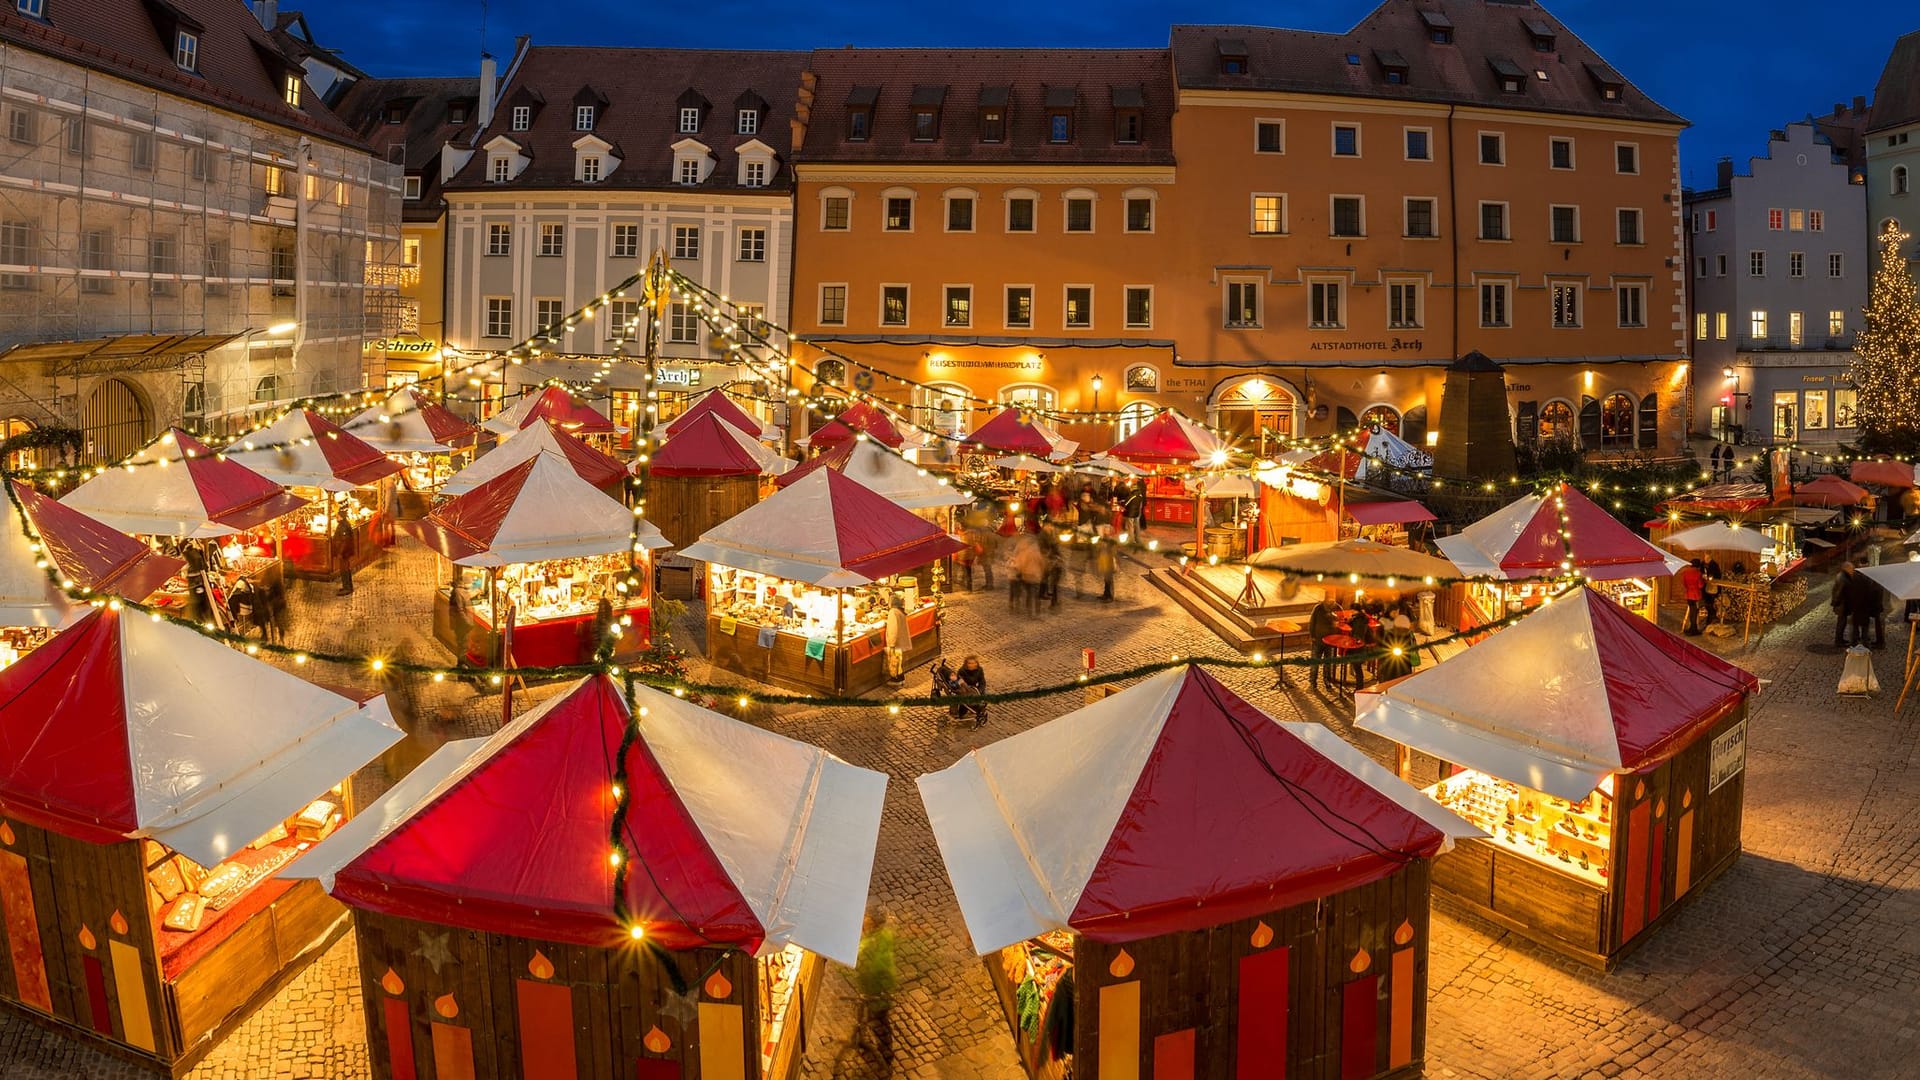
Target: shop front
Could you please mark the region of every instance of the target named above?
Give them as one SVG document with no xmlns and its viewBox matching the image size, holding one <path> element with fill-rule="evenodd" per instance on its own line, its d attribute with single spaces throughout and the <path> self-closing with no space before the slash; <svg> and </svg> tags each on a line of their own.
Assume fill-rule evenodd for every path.
<svg viewBox="0 0 1920 1080">
<path fill-rule="evenodd" d="M 1196 503 L 1184 480 L 1187 472 L 1227 464 L 1231 449 L 1204 428 L 1175 411 L 1167 409 L 1107 451 L 1110 458 L 1151 470 L 1151 475 L 1144 478 L 1145 492 L 1144 518 L 1149 523 L 1195 526 Z"/>
<path fill-rule="evenodd" d="M 1710 391 L 1714 388 L 1710 433 L 1716 438 L 1734 442 L 1742 437 L 1749 444 L 1839 445 L 1859 438 L 1858 392 L 1852 381 L 1853 354 L 1785 350 L 1777 352 L 1741 352 L 1724 372 L 1702 373 Z"/>
<path fill-rule="evenodd" d="M 241 464 L 309 501 L 277 523 L 279 552 L 287 572 L 299 577 L 331 578 L 349 567 L 356 570 L 375 562 L 393 542 L 398 507 L 397 487 L 403 467 L 378 449 L 311 410 L 295 408 L 271 424 L 234 442 L 224 450 L 227 459 Z"/>
<path fill-rule="evenodd" d="M 441 485 L 458 469 L 460 461 L 475 452 L 479 428 L 463 420 L 416 388 L 409 386 L 398 388 L 385 402 L 360 412 L 340 426 L 402 465 L 399 515 L 408 521 L 424 517 Z"/>
</svg>

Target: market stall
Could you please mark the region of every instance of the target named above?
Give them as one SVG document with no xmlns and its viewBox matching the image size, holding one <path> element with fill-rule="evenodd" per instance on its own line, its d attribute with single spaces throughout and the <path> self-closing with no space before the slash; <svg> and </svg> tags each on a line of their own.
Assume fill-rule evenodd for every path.
<svg viewBox="0 0 1920 1080">
<path fill-rule="evenodd" d="M 1337 479 L 1389 489 L 1399 482 L 1432 474 L 1433 462 L 1431 455 L 1415 447 L 1384 427 L 1362 428 L 1337 441 L 1336 445 L 1307 459 L 1307 466 Z"/>
<path fill-rule="evenodd" d="M 680 434 L 687 428 L 710 413 L 758 442 L 777 442 L 781 435 L 780 429 L 760 420 L 734 401 L 719 388 L 699 393 L 682 413 L 664 427 L 664 436 L 669 439 Z"/>
<path fill-rule="evenodd" d="M 851 966 L 856 959 L 886 785 L 885 776 L 646 687 L 633 689 L 644 723 L 631 716 L 619 682 L 602 674 L 576 684 L 487 738 L 449 743 L 290 872 L 316 879 L 354 911 L 369 1060 L 375 1080 L 554 1080 L 584 1077 L 789 1080 L 799 1072 L 826 958 Z M 608 843 L 617 801 L 624 794 L 630 808 L 617 870 Z M 617 760 L 630 791 L 615 787 Z"/>
<path fill-rule="evenodd" d="M 297 576 L 324 578 L 336 576 L 347 558 L 356 570 L 372 563 L 393 543 L 397 512 L 396 489 L 403 467 L 372 446 L 310 409 L 293 409 L 269 425 L 238 440 L 224 450 L 225 456 L 308 500 L 308 504 L 279 521 L 280 552 L 287 571 Z M 334 539 L 337 522 L 344 520 L 352 535 L 351 555 Z"/>
<path fill-rule="evenodd" d="M 1188 487 L 1196 501 L 1194 557 L 1222 561 L 1246 558 L 1249 548 L 1249 537 L 1256 532 L 1259 493 L 1252 478 L 1244 473 L 1212 472 L 1189 479 Z"/>
<path fill-rule="evenodd" d="M 1026 411 L 1016 408 L 1006 408 L 959 442 L 961 453 L 968 454 L 1024 455 L 1055 461 L 1063 461 L 1073 456 L 1079 444 L 1062 436 L 1057 430 Z"/>
<path fill-rule="evenodd" d="M 612 438 L 622 430 L 606 415 L 586 402 L 575 397 L 562 387 L 549 385 L 537 393 L 524 395 L 514 406 L 484 421 L 480 426 L 485 430 L 507 438 L 544 420 L 575 436 L 609 450 Z"/>
<path fill-rule="evenodd" d="M 1760 684 L 1750 673 L 1584 589 L 1577 589 L 1433 668 L 1386 686 L 1356 718 L 1356 726 L 1452 764 L 1428 793 L 1490 834 L 1434 862 L 1434 888 L 1485 918 L 1586 963 L 1609 970 L 1687 899 L 1732 864 L 1741 847 L 1747 703 Z"/>
<path fill-rule="evenodd" d="M 1139 430 L 1114 444 L 1105 457 L 1149 468 L 1152 472 L 1143 479 L 1146 486 L 1146 519 L 1150 524 L 1193 525 L 1194 501 L 1180 474 L 1194 468 L 1225 465 L 1231 449 L 1208 430 L 1170 409 L 1141 425 Z"/>
<path fill-rule="evenodd" d="M 358 413 L 341 426 L 405 467 L 399 499 L 401 517 L 412 521 L 424 516 L 441 485 L 456 471 L 460 460 L 476 451 L 479 429 L 412 387 L 401 387 L 380 404 Z"/>
<path fill-rule="evenodd" d="M 449 497 L 464 494 L 527 461 L 542 455 L 553 456 L 567 464 L 581 479 L 596 489 L 616 499 L 624 498 L 629 471 L 626 464 L 550 423 L 543 421 L 528 426 L 517 435 L 477 458 L 445 481 L 438 490 L 440 495 Z"/>
<path fill-rule="evenodd" d="M 887 679 L 888 622 L 898 604 L 907 633 L 894 644 L 903 671 L 937 655 L 941 645 L 938 595 L 914 573 L 965 547 L 951 535 L 836 470 L 820 468 L 708 532 L 681 554 L 708 563 L 707 658 L 718 667 L 774 684 L 851 696 L 877 688 Z"/>
<path fill-rule="evenodd" d="M 0 674 L 0 946 L 0 1002 L 177 1076 L 343 929 L 345 912 L 316 887 L 272 879 L 273 872 L 300 857 L 354 811 L 351 775 L 402 737 L 380 697 L 364 705 L 310 684 L 186 628 L 102 606 Z"/>
<path fill-rule="evenodd" d="M 1900 602 L 1900 611 L 1913 611 L 1920 602 L 1920 560 L 1909 560 L 1859 568 L 1860 572 L 1885 590 L 1893 600 Z M 1920 642 L 1920 622 L 1909 615 L 1901 621 L 1907 622 L 1909 631 L 1904 658 L 1901 665 L 1901 690 L 1896 700 L 1895 713 L 1900 710 L 1920 673 L 1920 651 L 1915 648 Z"/>
<path fill-rule="evenodd" d="M 919 788 L 975 950 L 982 955 L 1029 1077 L 1403 1077 L 1417 1075 L 1424 1054 L 1430 859 L 1460 838 L 1483 836 L 1317 724 L 1280 725 L 1198 668 L 1173 669 L 1037 727 L 972 752 L 950 768 L 919 778 Z"/>
<path fill-rule="evenodd" d="M 1494 579 L 1470 583 L 1457 628 L 1464 631 L 1541 603 L 1558 588 L 1553 579 L 1577 569 L 1591 587 L 1648 620 L 1658 619 L 1654 580 L 1679 572 L 1688 561 L 1663 551 L 1641 538 L 1570 484 L 1562 483 L 1544 492 L 1525 496 L 1452 536 L 1438 538 L 1435 546 L 1466 575 Z"/>
<path fill-rule="evenodd" d="M 450 564 L 449 583 L 435 591 L 434 634 L 457 658 L 486 667 L 498 662 L 524 667 L 564 666 L 592 661 L 600 643 L 595 629 L 616 622 L 621 630 L 614 656 L 627 657 L 644 650 L 651 640 L 652 551 L 668 545 L 657 529 L 582 479 L 559 456 L 542 453 L 440 505 L 423 520 L 408 529 Z"/>
<path fill-rule="evenodd" d="M 808 453 L 818 453 L 855 439 L 862 434 L 879 441 L 891 448 L 901 448 L 907 440 L 886 411 L 867 401 L 856 401 L 834 419 L 810 434 L 804 441 Z"/>
<path fill-rule="evenodd" d="M 815 471 L 831 470 L 853 479 L 893 503 L 945 529 L 952 530 L 952 509 L 971 504 L 971 497 L 953 486 L 946 477 L 938 477 L 875 442 L 856 441 L 843 444 L 804 463 L 774 480 L 778 488 L 787 488 Z"/>
<path fill-rule="evenodd" d="M 757 503 L 767 490 L 767 478 L 790 472 L 794 464 L 712 410 L 679 427 L 647 460 L 644 494 L 649 515 L 673 547 L 681 550 L 695 541 L 700 535 Z"/>
</svg>

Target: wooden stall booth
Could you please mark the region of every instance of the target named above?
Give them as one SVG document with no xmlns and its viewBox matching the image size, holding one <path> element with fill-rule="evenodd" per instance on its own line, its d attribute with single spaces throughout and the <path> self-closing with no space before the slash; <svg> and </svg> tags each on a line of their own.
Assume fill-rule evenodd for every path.
<svg viewBox="0 0 1920 1080">
<path fill-rule="evenodd" d="M 1545 491 L 1523 497 L 1455 534 L 1437 539 L 1436 547 L 1466 575 L 1488 579 L 1470 584 L 1455 628 L 1464 632 L 1541 603 L 1558 588 L 1552 579 L 1578 569 L 1591 587 L 1642 618 L 1658 621 L 1655 580 L 1679 572 L 1687 562 L 1650 544 L 1571 485 L 1563 482 Z"/>
<path fill-rule="evenodd" d="M 614 656 L 624 659 L 647 649 L 651 636 L 651 552 L 667 545 L 657 529 L 581 478 L 559 454 L 540 453 L 444 504 L 407 528 L 451 565 L 447 585 L 435 591 L 434 634 L 456 657 L 481 666 L 553 667 L 591 662 L 600 643 L 596 634 L 617 623 L 620 633 Z"/>
<path fill-rule="evenodd" d="M 457 471 L 461 460 L 474 454 L 480 430 L 413 387 L 401 387 L 379 405 L 365 409 L 340 426 L 404 466 L 398 500 L 400 515 L 404 520 L 416 520 L 426 514 L 441 485 Z"/>
<path fill-rule="evenodd" d="M 1186 487 L 1181 474 L 1194 469 L 1227 464 L 1231 448 L 1201 426 L 1169 408 L 1107 451 L 1108 458 L 1151 469 L 1151 474 L 1143 479 L 1145 490 L 1144 519 L 1150 524 L 1194 525 L 1196 505 L 1193 495 Z"/>
<path fill-rule="evenodd" d="M 1351 1080 L 1418 1075 L 1424 1053 L 1430 858 L 1458 838 L 1482 835 L 1316 724 L 1279 724 L 1196 667 L 1168 671 L 1055 720 L 970 753 L 951 768 L 919 778 L 920 791 L 975 949 L 984 957 L 1026 1072 L 1031 1077 L 1283 1077 Z"/>
<path fill-rule="evenodd" d="M 512 407 L 482 422 L 481 428 L 504 438 L 544 420 L 604 451 L 612 451 L 614 438 L 626 430 L 616 425 L 606 414 L 559 386 L 547 386 L 534 393 L 527 393 Z"/>
<path fill-rule="evenodd" d="M 100 606 L 0 675 L 0 899 L 0 1001 L 40 1022 L 178 1076 L 344 928 L 344 911 L 315 886 L 274 880 L 272 875 L 327 835 L 354 809 L 350 775 L 402 738 L 381 697 L 364 705 L 322 689 L 185 628 Z"/>
<path fill-rule="evenodd" d="M 448 743 L 292 872 L 319 880 L 354 911 L 370 1060 L 375 1080 L 557 1080 L 583 1077 L 724 1080 L 788 1080 L 799 1072 L 826 958 L 851 965 L 856 959 L 886 784 L 885 776 L 642 686 L 633 691 L 645 720 L 635 721 L 618 681 L 601 674 L 549 699 L 492 737 Z M 632 814 L 618 850 L 608 844 L 616 802 L 624 794 Z"/>
<path fill-rule="evenodd" d="M 461 495 L 537 456 L 550 455 L 565 463 L 585 482 L 607 495 L 624 502 L 629 471 L 627 465 L 607 453 L 568 433 L 550 422 L 540 421 L 521 429 L 444 481 L 437 493 L 445 498 Z"/>
<path fill-rule="evenodd" d="M 404 466 L 311 409 L 293 409 L 268 426 L 239 439 L 225 449 L 226 456 L 308 500 L 308 504 L 280 521 L 279 551 L 287 573 L 308 578 L 336 577 L 348 563 L 356 570 L 375 562 L 393 542 L 398 511 L 397 486 Z M 344 545 L 335 534 L 343 522 L 352 539 Z"/>
<path fill-rule="evenodd" d="M 960 540 L 837 471 L 823 467 L 708 532 L 681 554 L 708 564 L 707 658 L 719 667 L 772 684 L 819 692 L 860 695 L 887 681 L 890 645 L 903 671 L 935 656 L 940 650 L 940 604 L 932 588 L 923 589 L 913 573 L 963 549 Z"/>
<path fill-rule="evenodd" d="M 1356 719 L 1356 726 L 1428 754 L 1449 766 L 1428 793 L 1490 834 L 1435 861 L 1435 890 L 1479 915 L 1584 963 L 1608 970 L 1733 862 L 1740 850 L 1748 698 L 1759 686 L 1754 676 L 1586 589 L 1576 590 L 1430 669 L 1387 686 Z"/>
<path fill-rule="evenodd" d="M 759 502 L 769 488 L 765 479 L 788 471 L 794 464 L 724 419 L 712 409 L 682 425 L 645 461 L 646 481 L 643 492 L 649 516 L 674 548 L 684 549 L 709 530 Z"/>
</svg>

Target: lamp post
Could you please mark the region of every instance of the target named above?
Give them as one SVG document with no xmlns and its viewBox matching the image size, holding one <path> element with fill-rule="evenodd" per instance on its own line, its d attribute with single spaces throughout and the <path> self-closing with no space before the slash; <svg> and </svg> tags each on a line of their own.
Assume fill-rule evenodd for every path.
<svg viewBox="0 0 1920 1080">
<path fill-rule="evenodd" d="M 1090 380 L 1093 394 L 1092 401 L 1092 411 L 1096 413 L 1099 411 L 1099 397 L 1104 381 L 1102 375 L 1095 373 Z"/>
</svg>

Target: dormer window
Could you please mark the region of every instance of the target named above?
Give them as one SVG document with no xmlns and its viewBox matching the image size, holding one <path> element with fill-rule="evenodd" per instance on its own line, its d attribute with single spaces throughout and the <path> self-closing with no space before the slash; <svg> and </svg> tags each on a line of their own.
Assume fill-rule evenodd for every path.
<svg viewBox="0 0 1920 1080">
<path fill-rule="evenodd" d="M 1556 32 L 1553 26 L 1543 20 L 1522 18 L 1522 22 L 1527 30 L 1533 47 L 1537 52 L 1550 53 L 1554 51 L 1556 40 Z"/>
<path fill-rule="evenodd" d="M 1248 49 L 1243 39 L 1217 39 L 1217 46 L 1219 69 L 1223 75 L 1244 75 L 1249 73 L 1250 68 Z"/>
<path fill-rule="evenodd" d="M 1406 58 L 1397 51 L 1385 49 L 1375 49 L 1374 56 L 1380 68 L 1383 81 L 1390 85 L 1406 85 L 1409 77 L 1409 67 Z"/>
<path fill-rule="evenodd" d="M 1144 94 L 1140 85 L 1112 87 L 1111 91 L 1114 121 L 1114 140 L 1116 144 L 1134 145 L 1142 141 Z"/>
<path fill-rule="evenodd" d="M 982 143 L 1004 143 L 1007 136 L 1007 112 L 1010 96 L 1010 88 L 1006 86 L 988 86 L 981 89 L 979 101 L 979 136 Z"/>
<path fill-rule="evenodd" d="M 510 128 L 514 131 L 525 131 L 530 128 L 531 114 L 531 106 L 517 105 L 511 109 Z"/>
<path fill-rule="evenodd" d="M 44 18 L 45 0 L 16 0 L 16 9 L 20 14 L 35 18 Z"/>
<path fill-rule="evenodd" d="M 404 122 L 408 110 L 406 103 L 393 103 L 386 106 L 384 113 L 384 123 L 392 125 L 396 125 Z"/>
<path fill-rule="evenodd" d="M 1047 114 L 1047 127 L 1048 141 L 1053 144 L 1063 144 L 1071 142 L 1074 137 L 1074 114 L 1077 103 L 1077 90 L 1073 87 L 1047 87 L 1044 102 Z"/>
<path fill-rule="evenodd" d="M 1424 10 L 1420 13 L 1430 43 L 1442 45 L 1451 45 L 1454 40 L 1454 25 L 1444 13 L 1438 11 Z"/>
<path fill-rule="evenodd" d="M 698 185 L 700 168 L 698 160 L 690 158 L 684 158 L 678 161 L 676 177 L 676 183 L 689 186 Z"/>
<path fill-rule="evenodd" d="M 601 178 L 602 157 L 596 154 L 582 155 L 580 160 L 581 172 L 581 180 L 586 183 L 597 183 Z"/>
<path fill-rule="evenodd" d="M 1624 88 L 1624 80 L 1612 69 L 1604 65 L 1588 63 L 1587 70 L 1603 100 L 1613 102 L 1622 100 Z"/>
<path fill-rule="evenodd" d="M 1527 72 L 1507 58 L 1491 57 L 1489 63 L 1495 73 L 1502 92 L 1509 94 L 1521 94 L 1525 92 L 1527 84 Z"/>
<path fill-rule="evenodd" d="M 739 165 L 738 181 L 741 186 L 751 188 L 763 188 L 769 185 L 774 169 L 775 152 L 772 147 L 756 139 L 751 139 L 736 148 Z"/>
<path fill-rule="evenodd" d="M 861 142 L 867 140 L 871 133 L 873 111 L 876 106 L 879 88 L 870 86 L 854 86 L 851 90 L 847 101 L 848 117 L 847 137 L 849 141 Z"/>
<path fill-rule="evenodd" d="M 176 32 L 174 47 L 174 61 L 180 69 L 194 73 L 197 69 L 198 38 L 197 34 L 182 30 Z"/>
<path fill-rule="evenodd" d="M 403 198 L 410 201 L 418 200 L 422 197 L 423 177 L 416 175 L 404 176 L 404 185 Z"/>
<path fill-rule="evenodd" d="M 940 134 L 941 111 L 947 91 L 946 86 L 915 86 L 910 101 L 913 140 L 923 142 L 938 140 Z"/>
<path fill-rule="evenodd" d="M 576 106 L 576 114 L 574 127 L 576 131 L 586 132 L 594 130 L 596 115 L 596 107 L 591 105 Z"/>
<path fill-rule="evenodd" d="M 301 107 L 302 77 L 296 74 L 287 74 L 285 78 L 283 90 L 284 100 L 292 107 L 297 109 Z"/>
<path fill-rule="evenodd" d="M 511 179 L 511 159 L 506 156 L 495 156 L 490 159 L 490 166 L 489 181 L 495 183 L 504 183 Z"/>
<path fill-rule="evenodd" d="M 449 105 L 447 119 L 448 123 L 455 125 L 466 124 L 468 115 L 468 107 L 463 103 Z"/>
<path fill-rule="evenodd" d="M 697 186 L 707 180 L 715 164 L 715 160 L 709 147 L 695 139 L 685 138 L 673 144 L 674 160 L 673 177 L 676 184 L 684 186 Z"/>
<path fill-rule="evenodd" d="M 758 130 L 759 115 L 757 110 L 749 109 L 740 109 L 737 114 L 737 120 L 736 133 L 744 135 L 756 134 Z"/>
</svg>

